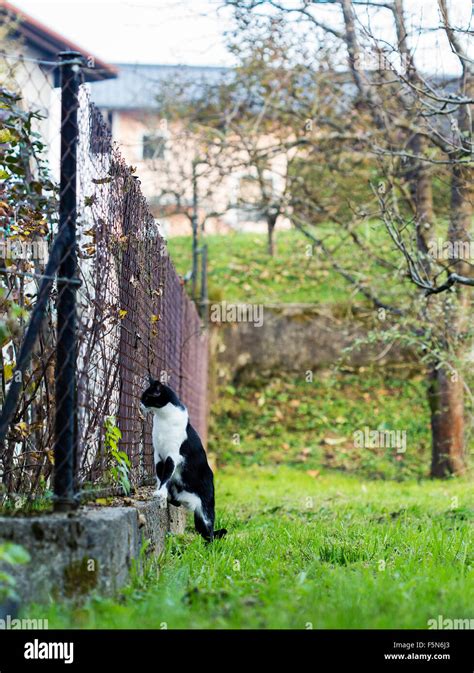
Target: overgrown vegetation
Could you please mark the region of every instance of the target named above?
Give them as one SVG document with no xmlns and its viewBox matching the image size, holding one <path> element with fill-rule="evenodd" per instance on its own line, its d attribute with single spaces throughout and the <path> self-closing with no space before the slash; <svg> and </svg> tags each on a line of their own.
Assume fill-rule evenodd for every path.
<svg viewBox="0 0 474 673">
<path fill-rule="evenodd" d="M 45 148 L 35 127 L 41 117 L 39 113 L 22 109 L 21 96 L 0 87 L 0 241 L 4 249 L 1 256 L 0 269 L 12 273 L 16 270 L 23 274 L 37 270 L 31 260 L 22 258 L 20 251 L 25 244 L 35 251 L 48 239 L 56 213 L 56 188 L 49 176 L 47 165 L 43 156 Z M 24 279 L 20 277 L 12 287 L 7 287 L 5 282 L 0 286 L 0 342 L 3 347 L 11 340 L 17 344 L 21 323 L 32 307 L 30 295 L 26 292 Z M 2 391 L 11 376 L 9 370 L 2 369 Z M 2 276 L 4 281 L 6 277 L 4 272 Z"/>
<path fill-rule="evenodd" d="M 15 375 L 15 383 L 23 383 L 21 408 L 24 413 L 14 415 L 6 440 L 6 447 L 0 458 L 2 481 L 0 489 L 0 506 L 6 498 L 5 505 L 9 507 L 7 495 L 36 490 L 41 498 L 47 494 L 48 478 L 52 470 L 53 462 L 50 440 L 53 420 L 52 407 L 52 383 L 54 363 L 52 355 L 53 322 L 50 310 L 46 311 L 37 345 L 24 375 L 15 370 L 25 327 L 38 298 L 40 276 L 45 268 L 50 240 L 57 221 L 57 187 L 51 179 L 46 159 L 46 148 L 41 139 L 39 128 L 43 116 L 37 111 L 25 109 L 25 102 L 16 91 L 14 67 L 4 74 L 2 61 L 2 86 L 0 90 L 0 346 L 0 406 L 2 406 L 9 386 Z M 14 498 L 13 507 L 17 509 L 27 504 Z M 44 470 L 37 469 L 42 463 Z"/>
<path fill-rule="evenodd" d="M 0 605 L 5 600 L 17 598 L 16 589 L 16 582 L 10 571 L 13 566 L 20 564 L 24 564 L 30 562 L 30 557 L 27 551 L 20 545 L 12 543 L 0 543 Z"/>
<path fill-rule="evenodd" d="M 125 495 L 129 494 L 131 489 L 130 478 L 130 474 L 131 462 L 129 457 L 124 451 L 119 449 L 119 443 L 122 438 L 122 434 L 116 423 L 116 417 L 110 416 L 105 418 L 104 427 L 104 438 L 108 467 L 106 475 L 106 481 L 109 480 L 114 484 L 119 485 L 122 489 Z"/>
<path fill-rule="evenodd" d="M 422 374 L 415 374 L 407 367 L 390 372 L 361 367 L 357 370 L 327 371 L 316 372 L 313 382 L 308 382 L 304 376 L 287 375 L 270 378 L 259 377 L 248 383 L 236 386 L 228 386 L 213 407 L 211 439 L 209 449 L 214 452 L 220 466 L 239 463 L 243 466 L 273 464 L 291 465 L 316 476 L 319 469 L 329 468 L 358 473 L 369 478 L 396 479 L 419 478 L 428 475 L 430 447 L 429 421 L 423 392 L 424 378 Z M 380 431 L 396 431 L 405 433 L 406 447 L 388 447 L 358 448 L 354 441 L 354 431 L 364 431 L 365 426 Z"/>
</svg>

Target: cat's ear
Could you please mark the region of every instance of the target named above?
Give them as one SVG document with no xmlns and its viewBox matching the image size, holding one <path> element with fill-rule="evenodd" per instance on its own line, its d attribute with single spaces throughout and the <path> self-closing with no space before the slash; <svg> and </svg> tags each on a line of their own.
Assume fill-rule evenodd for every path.
<svg viewBox="0 0 474 673">
<path fill-rule="evenodd" d="M 149 379 L 149 385 L 154 387 L 156 389 L 161 389 L 163 386 L 162 382 L 158 379 L 153 379 L 153 378 L 150 374 Z"/>
</svg>

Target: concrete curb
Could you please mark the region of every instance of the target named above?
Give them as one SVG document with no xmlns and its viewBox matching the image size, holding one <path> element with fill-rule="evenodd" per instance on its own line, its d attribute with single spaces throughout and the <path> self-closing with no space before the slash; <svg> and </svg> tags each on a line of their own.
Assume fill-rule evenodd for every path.
<svg viewBox="0 0 474 673">
<path fill-rule="evenodd" d="M 44 602 L 60 598 L 80 598 L 95 590 L 107 595 L 115 594 L 127 581 L 133 562 L 140 563 L 140 552 L 146 539 L 150 541 L 146 554 L 157 556 L 163 551 L 166 533 L 184 533 L 186 518 L 185 511 L 174 507 L 162 508 L 156 499 L 141 501 L 131 499 L 131 506 L 93 507 L 83 507 L 72 513 L 49 513 L 26 517 L 0 517 L 0 542 L 11 542 L 21 545 L 30 553 L 31 561 L 23 566 L 17 566 L 7 571 L 16 579 L 16 589 L 21 603 Z"/>
</svg>

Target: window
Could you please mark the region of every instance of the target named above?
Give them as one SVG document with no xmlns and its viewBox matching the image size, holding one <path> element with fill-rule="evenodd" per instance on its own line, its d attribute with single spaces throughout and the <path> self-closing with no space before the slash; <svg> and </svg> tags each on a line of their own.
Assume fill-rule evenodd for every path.
<svg viewBox="0 0 474 673">
<path fill-rule="evenodd" d="M 165 159 L 166 139 L 163 134 L 155 133 L 143 135 L 143 159 L 148 160 L 161 159 Z"/>
</svg>

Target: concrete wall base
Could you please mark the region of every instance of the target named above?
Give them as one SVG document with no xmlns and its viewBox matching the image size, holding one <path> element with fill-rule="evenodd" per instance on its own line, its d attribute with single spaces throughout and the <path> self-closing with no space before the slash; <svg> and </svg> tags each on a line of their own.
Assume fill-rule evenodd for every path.
<svg viewBox="0 0 474 673">
<path fill-rule="evenodd" d="M 104 594 L 113 594 L 127 582 L 132 563 L 140 563 L 142 547 L 147 539 L 146 554 L 158 555 L 163 551 L 166 533 L 184 533 L 186 515 L 184 509 L 171 506 L 161 508 L 158 500 L 150 499 L 142 501 L 128 498 L 129 506 L 96 507 L 87 505 L 72 513 L 48 513 L 31 516 L 0 517 L 0 542 L 11 542 L 21 545 L 29 552 L 31 559 L 28 564 L 8 570 L 16 580 L 16 591 L 22 604 L 29 602 L 43 602 L 60 598 L 79 598 L 94 590 Z"/>
</svg>

